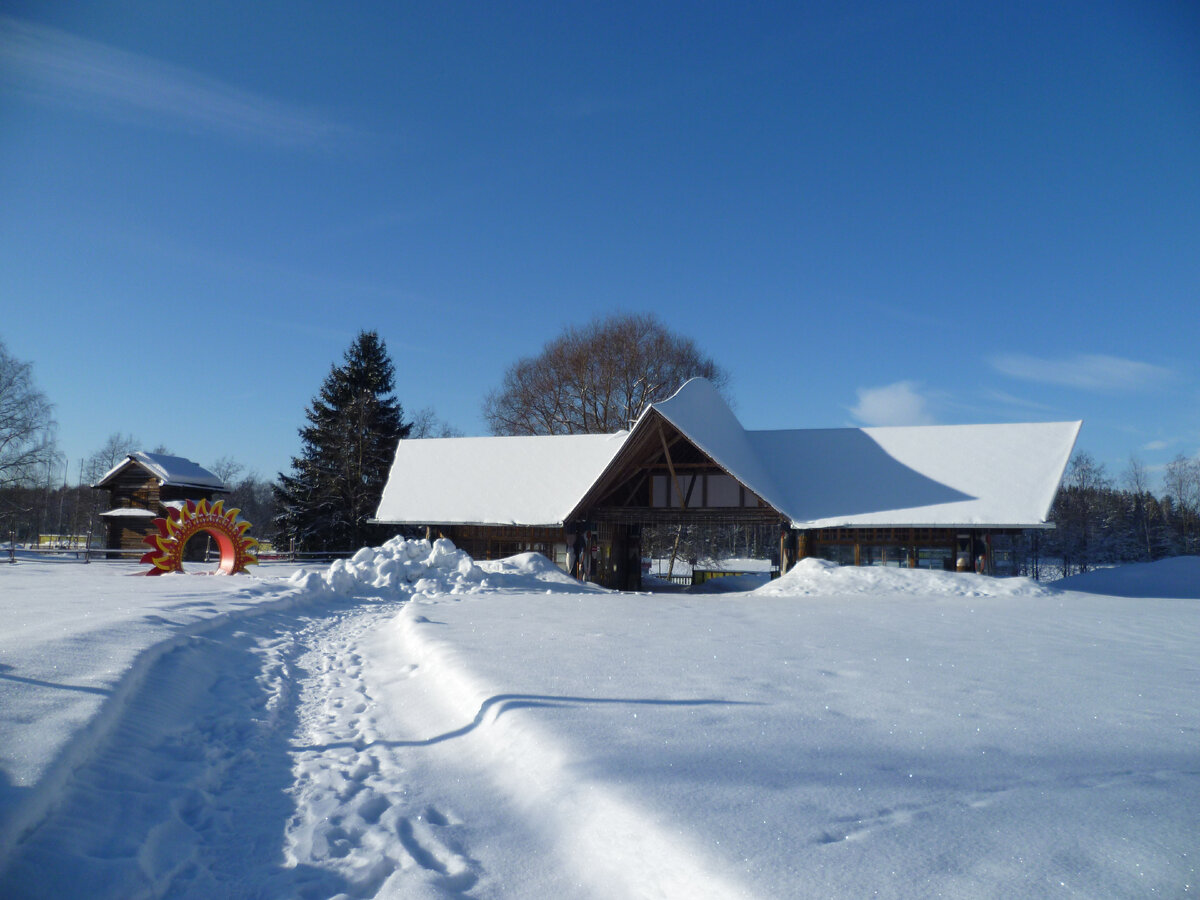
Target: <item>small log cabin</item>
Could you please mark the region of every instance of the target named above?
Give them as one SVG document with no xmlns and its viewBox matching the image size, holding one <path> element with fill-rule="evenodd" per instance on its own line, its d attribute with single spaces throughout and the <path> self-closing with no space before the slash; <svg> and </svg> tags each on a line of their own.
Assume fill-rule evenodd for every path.
<svg viewBox="0 0 1200 900">
<path fill-rule="evenodd" d="M 215 495 L 228 493 L 229 489 L 220 478 L 187 458 L 138 451 L 129 455 L 93 485 L 93 489 L 106 490 L 110 493 L 109 509 L 100 515 L 106 524 L 105 550 L 146 551 L 143 538 L 155 530 L 154 518 L 166 518 L 170 505 L 180 505 L 187 501 L 213 500 Z M 190 548 L 189 559 L 196 557 L 196 548 Z"/>
<path fill-rule="evenodd" d="M 478 559 L 494 559 L 529 550 L 538 550 L 570 571 L 581 557 L 585 576 L 611 588 L 640 589 L 641 530 L 648 525 L 765 524 L 778 527 L 781 572 L 808 556 L 850 565 L 883 565 L 995 572 L 996 549 L 1027 530 L 1049 528 L 1048 516 L 1082 422 L 746 431 L 711 383 L 694 378 L 669 399 L 650 406 L 629 430 L 609 435 L 450 438 L 401 441 L 375 518 L 379 523 L 432 528 Z"/>
</svg>

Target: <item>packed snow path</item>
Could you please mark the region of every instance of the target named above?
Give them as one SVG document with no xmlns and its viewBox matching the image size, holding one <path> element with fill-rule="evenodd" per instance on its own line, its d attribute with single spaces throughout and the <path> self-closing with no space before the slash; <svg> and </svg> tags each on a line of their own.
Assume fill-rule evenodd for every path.
<svg viewBox="0 0 1200 900">
<path fill-rule="evenodd" d="M 433 871 L 447 888 L 468 888 L 473 877 L 468 866 L 427 831 L 421 808 L 407 808 L 403 768 L 387 749 L 363 749 L 375 741 L 360 659 L 353 649 L 365 634 L 396 615 L 398 601 L 346 606 L 316 617 L 282 611 L 232 623 L 191 640 L 157 661 L 103 749 L 75 774 L 69 791 L 50 817 L 19 848 L 3 878 L 8 897 L 294 897 L 372 896 L 396 869 L 417 864 Z M 295 750 L 297 741 L 319 749 Z"/>
</svg>

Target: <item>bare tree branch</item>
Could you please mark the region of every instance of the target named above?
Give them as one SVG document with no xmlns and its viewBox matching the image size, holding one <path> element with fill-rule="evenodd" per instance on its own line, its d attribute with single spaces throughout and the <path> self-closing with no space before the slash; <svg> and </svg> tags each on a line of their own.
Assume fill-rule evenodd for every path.
<svg viewBox="0 0 1200 900">
<path fill-rule="evenodd" d="M 57 457 L 51 404 L 34 383 L 31 365 L 11 356 L 4 344 L 0 341 L 0 487 L 31 484 L 44 467 Z"/>
</svg>

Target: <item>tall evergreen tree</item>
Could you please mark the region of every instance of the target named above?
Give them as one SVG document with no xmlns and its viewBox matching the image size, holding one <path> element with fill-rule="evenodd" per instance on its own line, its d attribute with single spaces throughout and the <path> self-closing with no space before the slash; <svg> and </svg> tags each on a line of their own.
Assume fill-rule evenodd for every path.
<svg viewBox="0 0 1200 900">
<path fill-rule="evenodd" d="M 302 440 L 301 455 L 293 458 L 291 475 L 280 474 L 275 490 L 280 509 L 276 521 L 285 540 L 292 536 L 304 550 L 330 551 L 355 549 L 383 536 L 366 521 L 375 514 L 399 440 L 407 436 L 412 425 L 403 421 L 401 405 L 394 396 L 394 367 L 376 331 L 362 331 L 351 345 L 341 366 L 333 366 L 306 413 L 307 425 L 298 430 Z"/>
</svg>

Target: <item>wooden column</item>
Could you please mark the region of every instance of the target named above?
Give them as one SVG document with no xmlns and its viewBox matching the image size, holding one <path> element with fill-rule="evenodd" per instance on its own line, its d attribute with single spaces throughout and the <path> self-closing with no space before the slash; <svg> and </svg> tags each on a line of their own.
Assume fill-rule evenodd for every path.
<svg viewBox="0 0 1200 900">
<path fill-rule="evenodd" d="M 804 544 L 803 534 L 797 530 L 785 526 L 781 528 L 780 541 L 780 575 L 786 574 L 805 554 L 800 549 Z"/>
</svg>

